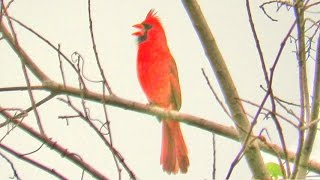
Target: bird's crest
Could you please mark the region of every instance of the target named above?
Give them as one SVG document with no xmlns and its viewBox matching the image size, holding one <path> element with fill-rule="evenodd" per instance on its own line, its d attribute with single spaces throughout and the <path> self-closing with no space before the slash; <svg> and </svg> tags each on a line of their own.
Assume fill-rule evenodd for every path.
<svg viewBox="0 0 320 180">
<path fill-rule="evenodd" d="M 144 21 L 146 24 L 154 25 L 157 24 L 161 25 L 161 22 L 158 16 L 157 15 L 157 11 L 156 13 L 154 9 L 151 9 L 148 13 Z"/>
<path fill-rule="evenodd" d="M 146 17 L 146 19 L 153 18 L 158 18 L 158 16 L 156 16 L 157 12 L 156 13 L 154 9 L 151 9 L 148 13 Z"/>
</svg>

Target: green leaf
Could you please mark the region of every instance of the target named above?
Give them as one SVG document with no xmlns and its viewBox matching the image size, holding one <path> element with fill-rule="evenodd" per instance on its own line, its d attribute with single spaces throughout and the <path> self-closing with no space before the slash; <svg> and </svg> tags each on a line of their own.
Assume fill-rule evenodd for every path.
<svg viewBox="0 0 320 180">
<path fill-rule="evenodd" d="M 280 176 L 283 176 L 280 165 L 277 165 L 279 164 L 272 162 L 270 162 L 266 164 L 267 170 L 271 176 L 276 178 Z"/>
</svg>

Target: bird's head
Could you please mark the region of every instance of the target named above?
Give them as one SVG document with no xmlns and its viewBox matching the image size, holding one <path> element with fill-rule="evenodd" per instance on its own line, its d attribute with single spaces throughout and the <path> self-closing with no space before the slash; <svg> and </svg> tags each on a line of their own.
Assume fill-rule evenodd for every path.
<svg viewBox="0 0 320 180">
<path fill-rule="evenodd" d="M 156 39 L 164 39 L 165 41 L 165 34 L 159 19 L 157 15 L 156 17 L 156 13 L 152 8 L 148 13 L 144 21 L 138 24 L 132 26 L 138 29 L 139 30 L 131 34 L 138 37 L 138 41 L 139 43 L 143 42 L 147 40 Z"/>
</svg>

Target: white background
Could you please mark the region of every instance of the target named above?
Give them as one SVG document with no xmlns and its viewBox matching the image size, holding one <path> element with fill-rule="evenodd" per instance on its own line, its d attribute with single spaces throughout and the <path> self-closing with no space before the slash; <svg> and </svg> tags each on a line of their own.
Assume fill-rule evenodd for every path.
<svg viewBox="0 0 320 180">
<path fill-rule="evenodd" d="M 169 46 L 178 66 L 183 101 L 181 111 L 208 119 L 226 125 L 233 125 L 232 121 L 226 116 L 211 93 L 201 72 L 201 68 L 204 68 L 214 88 L 222 100 L 223 97 L 200 43 L 182 3 L 178 1 L 106 1 L 98 0 L 92 2 L 94 29 L 98 51 L 107 79 L 116 95 L 131 100 L 147 103 L 136 76 L 136 38 L 131 35 L 135 30 L 132 25 L 142 21 L 149 10 L 153 8 L 157 11 L 166 32 Z M 187 174 L 169 175 L 163 172 L 159 162 L 161 141 L 161 126 L 155 117 L 115 107 L 108 106 L 108 114 L 110 119 L 114 144 L 115 148 L 121 152 L 125 160 L 139 179 L 212 179 L 212 136 L 210 132 L 183 124 L 182 128 L 186 143 L 189 149 L 190 167 Z M 217 1 L 203 0 L 199 3 L 230 71 L 241 97 L 257 103 L 261 102 L 265 92 L 258 86 L 266 87 L 258 55 L 250 28 L 244 1 Z M 60 44 L 63 52 L 69 56 L 76 51 L 82 55 L 85 60 L 84 74 L 91 79 L 99 80 L 99 74 L 93 55 L 88 25 L 87 1 L 71 0 L 66 1 L 60 0 L 50 1 L 30 0 L 26 1 L 16 0 L 9 9 L 10 15 L 22 21 L 56 45 Z M 68 126 L 64 120 L 58 119 L 58 115 L 75 115 L 70 108 L 56 99 L 38 109 L 48 135 L 72 152 L 76 152 L 85 160 L 112 179 L 117 179 L 117 172 L 110 152 L 94 132 L 81 119 L 71 119 Z M 268 68 L 272 65 L 282 41 L 294 20 L 293 11 L 283 8 L 276 13 L 276 6 L 268 6 L 267 10 L 279 22 L 273 22 L 264 15 L 259 6 L 264 1 L 253 1 L 251 5 L 253 16 Z M 298 67 L 294 52 L 295 48 L 293 42 L 286 47 L 276 70 L 273 86 L 275 95 L 289 101 L 298 103 Z M 32 34 L 19 26 L 15 25 L 21 45 L 30 56 L 53 80 L 61 82 L 57 53 Z M 15 86 L 23 86 L 25 83 L 19 60 L 3 39 L 0 43 L 0 87 Z M 71 179 L 80 179 L 82 170 L 76 167 L 49 148 L 43 148 L 30 156 L 55 169 Z M 217 179 L 223 179 L 240 148 L 241 144 L 217 135 L 216 139 L 217 147 Z M 34 141 L 23 131 L 16 129 L 1 142 L 16 148 L 19 152 L 26 153 L 33 151 L 40 146 L 41 142 Z M 54 179 L 53 177 L 32 166 L 5 153 L 12 160 L 22 179 Z M 26 108 L 30 106 L 26 92 L 5 93 L 0 91 L 1 106 Z M 297 140 L 297 131 L 286 123 L 282 122 L 288 148 L 295 151 Z M 266 127 L 275 143 L 279 142 L 272 120 L 263 120 L 262 114 L 254 131 L 258 132 L 261 128 Z M 235 169 L 231 178 L 251 179 L 251 174 L 244 158 Z M 88 102 L 92 118 L 103 120 L 103 112 L 100 104 Z M 0 179 L 9 179 L 12 175 L 12 171 L 4 160 L 0 157 Z M 77 86 L 77 77 L 65 64 L 68 85 Z M 33 112 L 23 121 L 36 127 Z M 311 85 L 314 60 L 309 60 L 309 82 Z M 88 83 L 93 90 L 99 93 L 102 86 Z M 247 112 L 254 116 L 256 108 L 245 106 Z M 277 161 L 267 154 L 263 154 L 265 161 Z M 49 93 L 37 93 L 36 100 L 45 97 Z M 129 179 L 128 174 L 123 170 L 123 179 Z M 2 136 L 7 132 L 7 128 L 1 128 Z M 92 179 L 91 175 L 85 174 L 84 179 Z M 38 81 L 32 78 L 33 85 L 38 85 Z M 315 149 L 320 145 L 316 144 Z"/>
</svg>

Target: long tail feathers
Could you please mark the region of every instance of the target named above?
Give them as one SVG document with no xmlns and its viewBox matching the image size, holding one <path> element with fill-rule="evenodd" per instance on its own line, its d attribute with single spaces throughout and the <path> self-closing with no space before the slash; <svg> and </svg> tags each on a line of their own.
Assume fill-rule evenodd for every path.
<svg viewBox="0 0 320 180">
<path fill-rule="evenodd" d="M 167 172 L 169 174 L 173 173 L 176 174 L 179 170 L 179 168 L 182 173 L 186 173 L 188 171 L 189 163 L 187 147 L 186 147 L 183 136 L 181 132 L 179 122 L 174 121 L 170 120 L 162 120 L 163 125 L 162 126 L 162 145 L 160 162 L 163 166 L 163 170 Z"/>
</svg>

